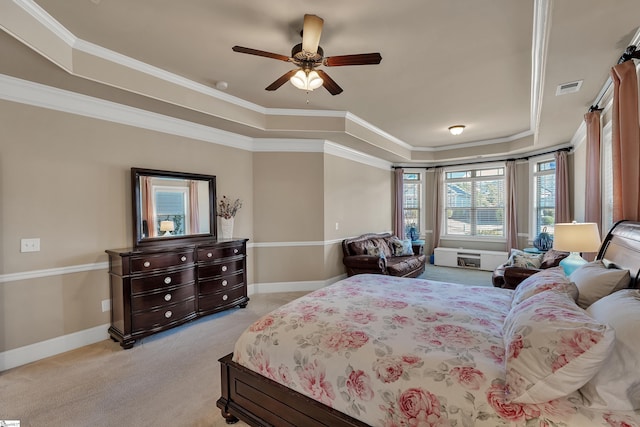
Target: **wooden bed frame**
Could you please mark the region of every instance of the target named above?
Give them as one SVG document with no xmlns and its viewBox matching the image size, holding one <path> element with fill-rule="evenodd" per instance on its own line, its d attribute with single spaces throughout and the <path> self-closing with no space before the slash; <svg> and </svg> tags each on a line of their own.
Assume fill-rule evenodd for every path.
<svg viewBox="0 0 640 427">
<path fill-rule="evenodd" d="M 313 427 L 318 426 L 340 427 L 355 426 L 365 427 L 367 424 L 320 403 L 233 362 L 232 353 L 219 360 L 221 364 L 221 397 L 216 402 L 228 424 L 233 424 L 239 419 L 252 426 L 260 427 L 267 426 Z M 640 282 L 640 222 L 618 221 L 611 229 L 603 241 L 596 259 L 601 260 L 607 264 L 614 264 L 616 268 L 629 269 L 632 280 L 630 287 L 637 288 Z"/>
</svg>

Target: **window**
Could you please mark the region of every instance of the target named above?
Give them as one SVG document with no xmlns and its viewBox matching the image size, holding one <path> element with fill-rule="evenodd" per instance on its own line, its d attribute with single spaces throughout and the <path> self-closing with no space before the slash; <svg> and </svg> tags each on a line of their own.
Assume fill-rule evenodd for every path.
<svg viewBox="0 0 640 427">
<path fill-rule="evenodd" d="M 445 171 L 445 224 L 443 228 L 444 235 L 449 237 L 460 236 L 491 237 L 504 237 L 505 219 L 504 193 L 505 189 L 505 168 L 501 166 L 482 169 L 470 169 Z"/>
<path fill-rule="evenodd" d="M 534 219 L 533 221 L 532 240 L 546 227 L 546 233 L 553 234 L 555 220 L 555 206 L 556 180 L 555 175 L 556 167 L 556 163 L 554 159 L 545 159 L 541 160 L 533 161 L 532 166 L 533 199 L 532 202 L 533 211 L 532 215 Z"/>
<path fill-rule="evenodd" d="M 612 154 L 612 125 L 610 121 L 602 130 L 601 148 L 602 152 L 601 160 L 602 206 L 602 227 L 604 231 L 609 230 L 613 225 L 613 177 Z"/>
<path fill-rule="evenodd" d="M 185 226 L 188 206 L 187 208 L 188 189 L 181 187 L 164 187 L 154 186 L 154 195 L 155 199 L 154 203 L 156 207 L 156 234 L 160 236 L 160 222 L 169 220 L 174 222 L 174 235 L 183 235 L 190 230 L 185 230 Z"/>
<path fill-rule="evenodd" d="M 422 190 L 423 186 L 423 173 L 419 172 L 405 172 L 403 178 L 403 213 L 405 232 L 405 237 L 412 237 L 416 239 L 422 234 L 423 216 Z M 415 236 L 412 236 L 412 228 L 415 228 Z"/>
</svg>

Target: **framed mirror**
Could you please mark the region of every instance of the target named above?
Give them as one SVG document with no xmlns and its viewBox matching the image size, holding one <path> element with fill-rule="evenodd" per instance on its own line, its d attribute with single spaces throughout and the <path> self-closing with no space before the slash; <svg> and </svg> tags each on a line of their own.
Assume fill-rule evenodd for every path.
<svg viewBox="0 0 640 427">
<path fill-rule="evenodd" d="M 135 247 L 143 246 L 176 244 L 182 242 L 217 238 L 215 205 L 216 195 L 216 176 L 137 168 L 131 168 L 134 243 Z"/>
</svg>

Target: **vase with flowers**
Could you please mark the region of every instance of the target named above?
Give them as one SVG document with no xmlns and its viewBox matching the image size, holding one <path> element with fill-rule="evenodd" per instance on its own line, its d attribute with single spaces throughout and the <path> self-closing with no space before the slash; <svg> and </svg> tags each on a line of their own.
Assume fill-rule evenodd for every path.
<svg viewBox="0 0 640 427">
<path fill-rule="evenodd" d="M 222 196 L 218 204 L 217 214 L 220 218 L 221 232 L 221 238 L 226 239 L 232 238 L 233 234 L 234 218 L 238 210 L 242 207 L 242 203 L 240 199 L 236 199 L 233 201 L 225 196 Z"/>
</svg>

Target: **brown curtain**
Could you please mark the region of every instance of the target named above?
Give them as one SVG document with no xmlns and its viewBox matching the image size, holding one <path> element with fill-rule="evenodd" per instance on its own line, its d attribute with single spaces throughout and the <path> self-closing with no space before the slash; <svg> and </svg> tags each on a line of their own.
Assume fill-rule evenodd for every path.
<svg viewBox="0 0 640 427">
<path fill-rule="evenodd" d="M 189 224 L 189 228 L 185 229 L 185 233 L 190 234 L 197 234 L 200 232 L 199 215 L 199 209 L 198 186 L 198 182 L 192 179 L 189 184 L 190 219 Z"/>
<path fill-rule="evenodd" d="M 440 235 L 442 227 L 442 218 L 445 204 L 444 191 L 444 174 L 442 168 L 439 167 L 435 169 L 435 180 L 432 209 L 433 227 L 433 249 L 439 247 L 440 241 Z"/>
<path fill-rule="evenodd" d="M 395 198 L 394 221 L 394 234 L 401 239 L 405 238 L 403 206 L 403 199 L 404 189 L 403 185 L 404 169 L 398 167 L 395 171 Z"/>
<path fill-rule="evenodd" d="M 556 181 L 555 208 L 555 223 L 566 223 L 571 222 L 570 204 L 569 195 L 569 176 L 567 156 L 567 151 L 559 151 L 554 154 L 556 165 L 556 171 L 555 175 Z"/>
<path fill-rule="evenodd" d="M 601 233 L 602 231 L 602 209 L 601 186 L 601 177 L 600 173 L 601 167 L 601 112 L 597 110 L 586 113 L 584 117 L 586 126 L 586 172 L 585 181 L 586 185 L 585 206 L 585 222 L 596 223 Z M 595 259 L 597 253 L 583 253 L 582 255 L 586 260 L 591 261 Z"/>
<path fill-rule="evenodd" d="M 640 221 L 640 199 L 639 195 L 640 181 L 640 131 L 638 119 L 638 86 L 635 63 L 631 60 L 614 66 L 611 71 L 614 88 L 612 127 L 612 156 L 613 178 L 613 221 L 626 220 Z"/>
<path fill-rule="evenodd" d="M 505 193 L 506 239 L 506 249 L 509 253 L 512 248 L 518 249 L 517 228 L 517 208 L 516 185 L 516 162 L 512 160 L 506 162 L 506 186 Z"/>
</svg>

